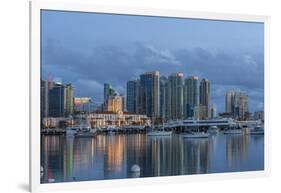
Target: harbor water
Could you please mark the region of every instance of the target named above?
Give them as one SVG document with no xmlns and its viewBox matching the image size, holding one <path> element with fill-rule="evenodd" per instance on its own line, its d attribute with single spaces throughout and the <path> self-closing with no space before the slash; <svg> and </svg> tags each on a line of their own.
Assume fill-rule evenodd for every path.
<svg viewBox="0 0 281 193">
<path fill-rule="evenodd" d="M 41 179 L 41 183 L 71 182 L 76 181 L 117 179 L 143 177 L 166 176 L 199 174 L 229 172 L 264 170 L 264 135 L 225 135 L 221 133 L 205 139 L 184 139 L 181 134 L 175 134 L 171 136 L 154 137 L 146 136 L 146 134 L 128 134 L 100 135 L 90 138 L 81 138 L 72 136 L 56 135 L 41 135 L 41 164 L 42 168 Z M 132 166 L 140 169 L 137 173 L 131 170 Z"/>
</svg>

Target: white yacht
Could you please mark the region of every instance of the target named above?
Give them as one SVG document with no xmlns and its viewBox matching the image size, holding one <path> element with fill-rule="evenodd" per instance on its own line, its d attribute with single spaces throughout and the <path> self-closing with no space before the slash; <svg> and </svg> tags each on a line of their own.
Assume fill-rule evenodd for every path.
<svg viewBox="0 0 281 193">
<path fill-rule="evenodd" d="M 172 136 L 173 131 L 172 133 L 172 131 L 165 131 L 164 128 L 164 122 L 160 127 L 160 129 L 154 130 L 155 126 L 154 128 L 154 124 L 152 124 L 152 131 L 149 131 L 147 134 L 147 136 Z"/>
<path fill-rule="evenodd" d="M 169 131 L 160 130 L 156 131 L 151 131 L 147 133 L 147 136 L 171 136 L 172 135 L 172 131 Z"/>
<path fill-rule="evenodd" d="M 88 119 L 85 120 L 87 121 L 82 122 L 81 120 L 80 124 L 76 127 L 78 127 L 78 130 L 76 134 L 77 137 L 93 137 L 97 135 L 97 131 L 96 129 L 92 129 L 90 123 Z"/>
<path fill-rule="evenodd" d="M 242 130 L 240 129 L 230 128 L 232 129 L 228 129 L 223 132 L 223 134 L 242 134 Z"/>
<path fill-rule="evenodd" d="M 79 132 L 77 132 L 76 136 L 79 137 L 93 137 L 97 135 L 97 130 L 95 129 L 84 129 L 80 130 Z"/>
<path fill-rule="evenodd" d="M 238 128 L 236 124 L 233 124 L 228 127 L 230 128 L 228 128 L 222 132 L 224 133 L 222 134 L 242 134 L 242 129 Z"/>
<path fill-rule="evenodd" d="M 216 126 L 212 126 L 208 129 L 208 133 L 211 134 L 218 134 L 219 132 L 219 128 Z"/>
<path fill-rule="evenodd" d="M 70 128 L 66 128 L 66 135 L 71 136 L 75 135 L 76 133 L 77 135 L 78 128 L 74 127 L 68 127 Z"/>
<path fill-rule="evenodd" d="M 249 134 L 256 135 L 264 135 L 264 128 L 261 126 L 257 126 L 253 128 L 252 127 L 249 131 Z"/>
<path fill-rule="evenodd" d="M 209 133 L 203 132 L 190 132 L 192 133 L 187 133 L 182 136 L 185 138 L 207 138 L 211 135 Z"/>
</svg>

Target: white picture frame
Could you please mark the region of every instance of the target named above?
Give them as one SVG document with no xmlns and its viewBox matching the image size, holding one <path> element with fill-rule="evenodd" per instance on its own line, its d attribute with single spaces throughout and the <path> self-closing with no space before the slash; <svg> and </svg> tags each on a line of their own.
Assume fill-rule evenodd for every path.
<svg viewBox="0 0 281 193">
<path fill-rule="evenodd" d="M 270 174 L 270 130 L 269 117 L 270 111 L 269 106 L 269 91 L 270 87 L 269 80 L 270 56 L 269 41 L 269 32 L 270 18 L 266 16 L 217 13 L 199 12 L 180 10 L 148 9 L 133 7 L 109 6 L 97 4 L 88 4 L 68 2 L 67 3 L 46 1 L 32 1 L 30 4 L 30 147 L 30 191 L 33 192 L 45 191 L 82 189 L 86 188 L 119 187 L 151 184 L 172 183 L 184 183 L 192 181 L 198 181 L 249 178 L 267 176 Z M 225 173 L 208 174 L 162 177 L 154 177 L 133 179 L 129 179 L 94 181 L 72 182 L 62 183 L 40 184 L 40 9 L 87 12 L 108 13 L 134 15 L 157 16 L 184 18 L 211 19 L 214 20 L 239 21 L 258 22 L 264 22 L 264 68 L 264 93 L 265 103 L 264 107 L 265 117 L 265 126 L 266 132 L 264 136 L 265 147 L 264 150 L 264 171 Z"/>
</svg>

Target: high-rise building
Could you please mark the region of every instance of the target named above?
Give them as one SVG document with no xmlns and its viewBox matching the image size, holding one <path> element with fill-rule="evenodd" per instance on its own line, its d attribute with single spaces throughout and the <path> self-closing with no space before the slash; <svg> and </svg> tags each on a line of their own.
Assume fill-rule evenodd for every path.
<svg viewBox="0 0 281 193">
<path fill-rule="evenodd" d="M 196 119 L 203 120 L 207 118 L 206 116 L 208 112 L 206 111 L 208 110 L 206 105 L 199 104 L 195 106 L 194 109 L 194 118 Z"/>
<path fill-rule="evenodd" d="M 167 115 L 168 119 L 181 119 L 183 116 L 183 73 L 175 73 L 177 74 L 173 74 L 168 77 L 168 83 L 167 90 L 168 94 L 167 101 L 167 109 L 168 113 Z"/>
<path fill-rule="evenodd" d="M 127 87 L 126 104 L 126 108 L 128 112 L 133 113 L 138 113 L 138 109 L 139 87 L 139 80 L 132 80 L 127 82 Z"/>
<path fill-rule="evenodd" d="M 254 114 L 254 118 L 255 120 L 259 120 L 264 121 L 264 111 L 256 111 Z"/>
<path fill-rule="evenodd" d="M 210 118 L 213 119 L 217 117 L 216 107 L 212 106 L 210 109 Z"/>
<path fill-rule="evenodd" d="M 40 104 L 41 102 L 40 106 L 41 120 L 41 122 L 43 118 L 48 117 L 48 108 L 49 110 L 48 103 L 48 98 L 49 100 L 48 93 L 48 82 L 44 80 L 41 80 L 41 86 L 40 95 L 41 97 Z"/>
<path fill-rule="evenodd" d="M 196 76 L 191 76 L 185 79 L 185 80 L 183 92 L 183 113 L 185 118 L 190 118 L 194 117 L 194 109 L 198 104 L 199 97 L 198 90 L 198 77 Z"/>
<path fill-rule="evenodd" d="M 162 119 L 162 121 L 166 121 L 167 119 L 167 102 L 168 94 L 167 90 L 168 82 L 168 78 L 165 76 L 161 76 L 160 79 L 160 116 Z"/>
<path fill-rule="evenodd" d="M 231 114 L 233 118 L 240 120 L 245 120 L 247 119 L 249 114 L 248 103 L 248 96 L 247 94 L 243 92 L 233 91 L 227 91 L 225 97 L 225 112 Z"/>
<path fill-rule="evenodd" d="M 46 80 L 41 80 L 41 103 L 40 107 L 41 111 L 41 118 L 50 117 L 63 117 L 68 116 L 73 114 L 74 108 L 74 93 L 72 85 L 70 84 L 65 85 L 59 82 L 53 82 L 52 80 L 44 81 Z"/>
<path fill-rule="evenodd" d="M 115 90 L 114 90 L 110 84 L 106 83 L 104 85 L 104 108 L 107 109 L 107 101 L 110 95 L 111 96 L 117 95 L 117 94 Z"/>
<path fill-rule="evenodd" d="M 48 116 L 51 117 L 64 117 L 65 115 L 65 86 L 61 83 L 53 83 L 52 89 L 51 87 L 49 90 L 49 101 L 48 99 L 49 106 L 48 104 L 49 108 Z"/>
<path fill-rule="evenodd" d="M 234 111 L 234 101 L 235 91 L 227 91 L 225 97 L 225 112 L 228 113 L 232 113 L 233 115 Z"/>
<path fill-rule="evenodd" d="M 242 92 L 235 92 L 234 101 L 234 118 L 240 120 L 246 120 L 247 118 L 247 113 L 249 113 L 248 102 L 248 95 L 246 93 Z"/>
<path fill-rule="evenodd" d="M 67 84 L 65 87 L 65 114 L 67 116 L 72 115 L 74 110 L 74 90 L 72 85 L 71 84 Z"/>
<path fill-rule="evenodd" d="M 111 94 L 112 86 L 110 84 L 106 83 L 104 83 L 104 101 L 108 100 L 107 99 Z"/>
<path fill-rule="evenodd" d="M 205 119 L 209 117 L 209 111 L 210 95 L 210 84 L 208 80 L 204 78 L 205 79 L 202 79 L 200 83 L 200 87 L 199 91 L 200 89 L 199 101 L 200 105 L 205 106 L 206 112 L 205 110 L 205 115 L 202 116 L 204 120 Z"/>
<path fill-rule="evenodd" d="M 109 96 L 107 100 L 107 111 L 116 113 L 124 111 L 123 110 L 123 98 L 125 97 L 119 96 Z"/>
<path fill-rule="evenodd" d="M 159 85 L 160 73 L 157 71 L 153 72 L 147 72 L 143 74 L 140 75 L 140 113 L 148 116 L 154 118 L 158 118 L 160 114 L 159 111 L 159 94 L 160 90 Z"/>
</svg>

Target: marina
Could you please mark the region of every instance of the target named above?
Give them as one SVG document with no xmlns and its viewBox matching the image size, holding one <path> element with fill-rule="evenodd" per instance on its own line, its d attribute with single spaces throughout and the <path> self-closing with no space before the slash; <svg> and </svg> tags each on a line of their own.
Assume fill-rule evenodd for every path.
<svg viewBox="0 0 281 193">
<path fill-rule="evenodd" d="M 158 125 L 125 125 L 121 126 L 111 125 L 106 125 L 102 127 L 98 128 L 92 128 L 88 118 L 76 125 L 63 128 L 45 128 L 41 130 L 41 133 L 47 135 L 67 135 L 90 136 L 94 136 L 98 134 L 128 134 L 145 133 L 149 136 L 168 136 L 174 133 L 185 133 L 187 137 L 207 137 L 210 135 L 214 135 L 221 131 L 225 134 L 240 134 L 244 133 L 253 134 L 264 134 L 262 123 L 258 120 L 254 121 L 245 121 L 241 122 L 230 119 L 221 119 L 199 120 L 178 120 L 172 121 Z"/>
</svg>

